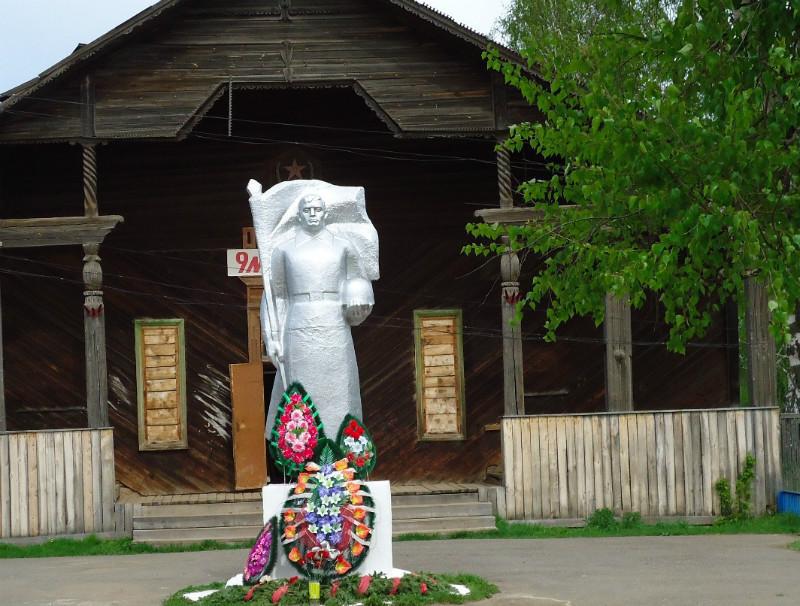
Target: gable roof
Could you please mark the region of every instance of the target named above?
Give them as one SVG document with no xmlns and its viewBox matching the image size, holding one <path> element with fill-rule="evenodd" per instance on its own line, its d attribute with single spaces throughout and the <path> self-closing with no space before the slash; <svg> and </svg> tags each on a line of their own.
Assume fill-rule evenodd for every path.
<svg viewBox="0 0 800 606">
<path fill-rule="evenodd" d="M 149 26 L 190 0 L 161 0 L 155 4 L 145 9 L 92 42 L 78 46 L 75 51 L 31 80 L 0 94 L 0 112 L 9 108 L 46 85 L 56 80 L 86 60 L 111 49 L 122 39 L 145 26 Z M 498 48 L 503 58 L 525 65 L 525 60 L 514 51 L 495 42 L 489 38 L 456 21 L 450 17 L 416 0 L 379 0 L 403 9 L 410 14 L 439 28 L 451 35 L 482 49 L 492 46 Z"/>
</svg>

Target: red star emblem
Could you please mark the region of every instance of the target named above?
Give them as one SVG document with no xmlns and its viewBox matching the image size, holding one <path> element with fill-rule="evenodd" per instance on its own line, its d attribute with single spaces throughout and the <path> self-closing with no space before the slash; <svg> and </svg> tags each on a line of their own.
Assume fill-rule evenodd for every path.
<svg viewBox="0 0 800 606">
<path fill-rule="evenodd" d="M 287 166 L 283 166 L 283 170 L 288 171 L 287 180 L 299 179 L 303 179 L 303 171 L 308 167 L 305 165 L 298 164 L 297 160 L 293 158 L 292 164 Z"/>
</svg>

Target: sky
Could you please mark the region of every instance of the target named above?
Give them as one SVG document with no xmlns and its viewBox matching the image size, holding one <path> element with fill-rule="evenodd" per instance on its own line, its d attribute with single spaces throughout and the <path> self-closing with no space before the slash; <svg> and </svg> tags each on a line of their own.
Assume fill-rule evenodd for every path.
<svg viewBox="0 0 800 606">
<path fill-rule="evenodd" d="M 152 4 L 156 0 L 22 0 L 0 0 L 0 93 L 32 78 L 70 54 L 78 44 L 90 42 Z M 507 0 L 426 0 L 426 4 L 479 32 L 488 35 L 497 18 L 503 13 Z M 267 3 L 277 0 L 263 0 Z"/>
</svg>

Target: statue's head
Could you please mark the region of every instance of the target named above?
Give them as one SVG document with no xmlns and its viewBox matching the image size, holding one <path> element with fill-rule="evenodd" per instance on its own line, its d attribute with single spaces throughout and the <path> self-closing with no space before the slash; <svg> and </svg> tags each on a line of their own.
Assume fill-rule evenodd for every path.
<svg viewBox="0 0 800 606">
<path fill-rule="evenodd" d="M 324 228 L 327 215 L 326 204 L 320 195 L 316 194 L 307 194 L 301 198 L 298 204 L 298 216 L 301 227 L 306 231 L 310 233 L 315 233 Z"/>
</svg>

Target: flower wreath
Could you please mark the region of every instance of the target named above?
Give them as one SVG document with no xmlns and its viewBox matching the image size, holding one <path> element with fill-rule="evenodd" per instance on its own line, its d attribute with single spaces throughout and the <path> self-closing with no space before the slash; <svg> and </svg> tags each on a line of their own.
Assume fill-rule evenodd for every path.
<svg viewBox="0 0 800 606">
<path fill-rule="evenodd" d="M 265 525 L 259 534 L 248 556 L 243 573 L 243 582 L 246 584 L 257 584 L 264 576 L 268 576 L 274 567 L 277 560 L 276 536 L 277 530 L 277 517 L 272 517 Z"/>
<path fill-rule="evenodd" d="M 356 477 L 356 473 L 345 457 L 336 461 L 337 449 L 333 443 L 327 440 L 322 446 L 319 463 L 307 463 L 305 472 L 299 474 L 297 485 L 291 490 L 282 510 L 279 534 L 289 561 L 303 576 L 318 580 L 328 580 L 340 577 L 355 569 L 362 563 L 368 552 L 374 527 L 375 513 L 374 504 L 368 488 Z"/>
<path fill-rule="evenodd" d="M 365 478 L 371 473 L 377 462 L 377 450 L 369 432 L 360 420 L 353 416 L 348 414 L 344 419 L 339 429 L 337 437 L 337 446 L 347 460 L 349 465 L 354 468 L 357 478 Z"/>
<path fill-rule="evenodd" d="M 325 437 L 323 425 L 318 412 L 311 398 L 299 383 L 293 383 L 283 396 L 276 412 L 275 422 L 271 431 L 269 444 L 270 454 L 277 467 L 291 478 L 295 478 L 308 462 L 312 460 L 317 446 Z"/>
</svg>

